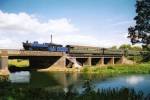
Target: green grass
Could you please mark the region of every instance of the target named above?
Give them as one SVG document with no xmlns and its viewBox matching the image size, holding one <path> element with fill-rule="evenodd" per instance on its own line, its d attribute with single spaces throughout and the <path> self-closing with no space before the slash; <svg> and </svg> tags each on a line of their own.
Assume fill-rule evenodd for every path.
<svg viewBox="0 0 150 100">
<path fill-rule="evenodd" d="M 13 60 L 9 60 L 8 63 L 9 66 L 24 67 L 28 67 L 29 65 L 29 61 L 27 60 L 19 60 L 21 59 L 17 60 L 15 59 Z"/>
<path fill-rule="evenodd" d="M 96 66 L 86 67 L 81 70 L 83 73 L 93 73 L 105 75 L 110 75 L 114 74 L 112 75 L 119 74 L 134 74 L 132 73 L 137 74 L 150 74 L 150 64 L 146 63 L 148 64 L 140 64 L 126 65 L 112 65 L 97 67 Z"/>
</svg>

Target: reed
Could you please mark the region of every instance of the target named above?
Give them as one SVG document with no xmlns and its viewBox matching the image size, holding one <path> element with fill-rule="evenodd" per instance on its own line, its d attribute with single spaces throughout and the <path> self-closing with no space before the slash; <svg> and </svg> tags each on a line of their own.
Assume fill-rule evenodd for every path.
<svg viewBox="0 0 150 100">
<path fill-rule="evenodd" d="M 110 75 L 117 74 L 149 74 L 150 72 L 150 64 L 146 63 L 144 64 L 140 64 L 126 65 L 115 65 L 101 66 L 103 67 L 96 66 L 86 67 L 81 70 L 81 72 L 86 73 L 91 73 L 102 74 L 106 75 L 104 74 L 108 75 L 112 74 Z"/>
<path fill-rule="evenodd" d="M 116 89 L 117 88 L 109 89 L 102 89 L 94 90 L 94 88 L 90 85 L 92 85 L 88 80 L 83 86 L 84 90 L 83 93 L 78 93 L 78 91 L 72 91 L 72 88 L 67 88 L 70 89 L 66 92 L 62 91 L 51 91 L 50 89 L 40 88 L 33 88 L 29 87 L 23 88 L 20 87 L 16 88 L 12 86 L 11 85 L 10 83 L 6 82 L 0 82 L 0 100 L 150 100 L 150 95 L 143 95 L 145 94 L 141 91 L 136 92 L 134 89 L 130 89 L 125 87 L 124 88 Z"/>
</svg>

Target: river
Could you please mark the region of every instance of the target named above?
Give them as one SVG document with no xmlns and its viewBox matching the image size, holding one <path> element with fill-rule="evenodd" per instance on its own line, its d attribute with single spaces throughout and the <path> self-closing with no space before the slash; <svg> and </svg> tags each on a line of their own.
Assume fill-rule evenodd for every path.
<svg viewBox="0 0 150 100">
<path fill-rule="evenodd" d="M 91 80 L 94 89 L 103 89 L 118 88 L 118 89 L 123 87 L 132 88 L 136 91 L 143 91 L 146 96 L 149 92 L 150 94 L 150 74 L 140 74 L 120 75 L 116 76 L 106 77 L 100 75 L 94 74 L 87 74 L 75 73 L 55 72 L 35 72 L 21 71 L 23 72 L 19 72 L 11 73 L 9 77 L 10 82 L 16 87 L 27 87 L 37 88 L 35 87 L 47 88 L 51 89 L 53 91 L 67 91 L 69 86 L 73 86 L 75 88 L 72 88 L 80 92 L 84 91 L 83 90 L 83 85 L 86 80 Z"/>
</svg>

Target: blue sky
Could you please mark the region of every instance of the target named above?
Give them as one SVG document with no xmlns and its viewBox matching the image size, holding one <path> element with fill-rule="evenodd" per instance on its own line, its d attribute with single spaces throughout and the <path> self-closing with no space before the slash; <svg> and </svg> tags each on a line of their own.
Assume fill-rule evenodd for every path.
<svg viewBox="0 0 150 100">
<path fill-rule="evenodd" d="M 132 25 L 134 25 L 133 17 L 136 15 L 135 10 L 135 4 L 136 0 L 0 0 L 0 12 L 1 10 L 0 19 L 0 34 L 4 36 L 0 38 L 0 48 L 21 48 L 21 42 L 27 40 L 33 41 L 38 39 L 40 42 L 44 42 L 49 41 L 51 32 L 54 37 L 54 41 L 58 43 L 67 44 L 74 44 L 87 45 L 103 47 L 109 47 L 113 45 L 120 45 L 124 43 L 130 43 L 129 39 L 126 38 L 127 34 L 127 28 Z M 13 41 L 15 45 L 10 45 Z M 4 44 L 8 44 L 4 46 Z"/>
</svg>

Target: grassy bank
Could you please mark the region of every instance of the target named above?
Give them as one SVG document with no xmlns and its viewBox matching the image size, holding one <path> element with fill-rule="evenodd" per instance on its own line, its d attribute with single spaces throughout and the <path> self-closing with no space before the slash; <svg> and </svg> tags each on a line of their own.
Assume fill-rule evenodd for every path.
<svg viewBox="0 0 150 100">
<path fill-rule="evenodd" d="M 150 64 L 146 63 L 148 64 L 140 64 L 126 65 L 112 65 L 97 67 L 99 66 L 85 67 L 81 70 L 81 72 L 86 73 L 93 73 L 105 75 L 124 74 L 150 74 Z"/>
<path fill-rule="evenodd" d="M 13 60 L 9 60 L 8 62 L 9 66 L 24 67 L 28 67 L 29 65 L 29 61 L 27 60 L 22 60 L 18 59 L 20 60 L 15 59 Z"/>
</svg>

